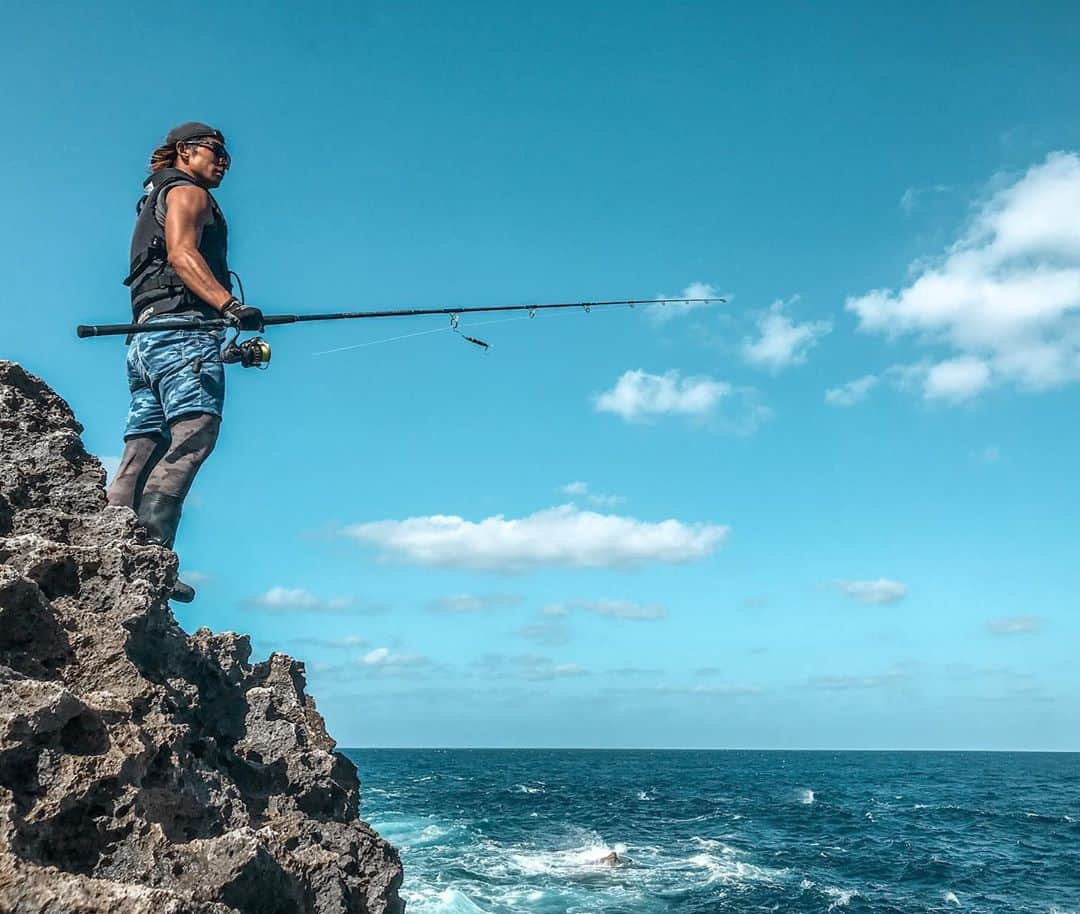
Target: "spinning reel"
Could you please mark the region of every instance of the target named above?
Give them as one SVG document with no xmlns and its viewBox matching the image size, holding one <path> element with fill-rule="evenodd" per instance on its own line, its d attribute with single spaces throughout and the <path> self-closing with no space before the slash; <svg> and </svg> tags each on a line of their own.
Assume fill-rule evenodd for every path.
<svg viewBox="0 0 1080 914">
<path fill-rule="evenodd" d="M 264 370 L 268 367 L 271 360 L 271 346 L 263 337 L 257 336 L 238 343 L 238 332 L 224 347 L 221 352 L 222 363 L 231 364 L 239 363 L 243 368 L 257 368 Z"/>
</svg>

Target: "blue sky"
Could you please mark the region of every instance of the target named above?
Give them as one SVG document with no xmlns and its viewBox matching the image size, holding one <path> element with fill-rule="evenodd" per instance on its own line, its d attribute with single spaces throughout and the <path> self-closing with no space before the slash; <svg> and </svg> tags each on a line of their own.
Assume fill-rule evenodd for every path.
<svg viewBox="0 0 1080 914">
<path fill-rule="evenodd" d="M 1080 749 L 1077 411 L 1080 406 L 1080 128 L 1073 103 L 1080 84 L 1080 17 L 1069 4 L 920 4 L 892 12 L 855 4 L 464 4 L 191 4 L 166 30 L 127 4 L 49 4 L 11 9 L 0 45 L 7 141 L 0 145 L 5 182 L 3 355 L 45 377 L 77 410 L 90 450 L 117 456 L 127 403 L 121 340 L 76 340 L 75 324 L 126 319 L 125 256 L 148 153 L 176 121 L 206 119 L 227 133 L 235 164 L 219 192 L 248 299 L 269 313 L 644 297 L 708 288 L 731 299 L 724 307 L 558 314 L 461 328 L 493 344 L 486 354 L 450 334 L 441 318 L 275 328 L 269 372 L 231 372 L 222 441 L 194 487 L 177 545 L 199 600 L 175 610 L 181 624 L 251 632 L 258 657 L 280 649 L 307 660 L 312 692 L 342 745 L 819 747 Z"/>
</svg>

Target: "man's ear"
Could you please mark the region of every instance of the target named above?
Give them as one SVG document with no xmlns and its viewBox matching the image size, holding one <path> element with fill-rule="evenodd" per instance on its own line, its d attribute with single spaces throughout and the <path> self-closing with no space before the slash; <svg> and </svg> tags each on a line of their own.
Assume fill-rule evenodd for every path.
<svg viewBox="0 0 1080 914">
<path fill-rule="evenodd" d="M 177 158 L 187 163 L 190 156 L 190 153 L 185 142 L 178 142 L 176 145 Z"/>
</svg>

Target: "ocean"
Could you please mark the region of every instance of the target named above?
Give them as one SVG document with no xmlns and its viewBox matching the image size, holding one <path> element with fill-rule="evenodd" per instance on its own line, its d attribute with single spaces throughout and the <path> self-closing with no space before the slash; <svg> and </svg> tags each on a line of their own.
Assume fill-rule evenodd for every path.
<svg viewBox="0 0 1080 914">
<path fill-rule="evenodd" d="M 843 911 L 849 914 L 933 912 L 1076 914 L 1080 911 L 1080 754 L 1008 753 L 346 749 L 361 771 L 361 815 L 402 852 L 408 914 L 598 914 Z M 614 867 L 600 861 L 614 850 L 620 862 Z"/>
</svg>

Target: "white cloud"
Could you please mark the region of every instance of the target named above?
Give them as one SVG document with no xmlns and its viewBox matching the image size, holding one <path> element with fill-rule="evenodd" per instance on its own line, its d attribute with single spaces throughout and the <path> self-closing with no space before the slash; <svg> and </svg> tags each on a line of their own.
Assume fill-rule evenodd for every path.
<svg viewBox="0 0 1080 914">
<path fill-rule="evenodd" d="M 673 369 L 659 376 L 639 369 L 624 372 L 612 388 L 593 397 L 594 408 L 599 412 L 613 413 L 632 423 L 647 423 L 664 416 L 679 416 L 702 422 L 718 417 L 721 425 L 738 434 L 750 434 L 771 416 L 771 410 L 756 403 L 756 391 L 751 388 L 737 388 L 728 383 L 705 376 L 680 377 L 680 371 Z M 725 401 L 731 404 L 731 416 L 719 417 L 719 408 Z"/>
<path fill-rule="evenodd" d="M 785 302 L 777 300 L 758 320 L 759 337 L 755 339 L 747 338 L 742 341 L 741 351 L 745 360 L 755 366 L 776 371 L 792 365 L 804 363 L 809 351 L 819 339 L 831 331 L 831 324 L 827 321 L 796 323 L 784 314 Z"/>
<path fill-rule="evenodd" d="M 562 490 L 563 494 L 574 496 L 579 496 L 584 495 L 588 492 L 588 487 L 587 483 L 580 481 L 576 481 L 565 485 Z"/>
<path fill-rule="evenodd" d="M 829 405 L 839 407 L 851 407 L 864 400 L 872 389 L 876 386 L 879 380 L 876 375 L 869 374 L 848 382 L 836 388 L 829 388 L 825 394 L 825 402 Z"/>
<path fill-rule="evenodd" d="M 1021 616 L 1005 617 L 992 620 L 987 623 L 987 629 L 991 634 L 1000 635 L 1027 634 L 1038 631 L 1042 626 L 1043 621 L 1040 617 L 1031 615 L 1019 615 Z"/>
<path fill-rule="evenodd" d="M 907 589 L 905 585 L 897 581 L 881 578 L 877 580 L 856 581 L 852 580 L 842 580 L 835 582 L 835 586 L 848 596 L 856 600 L 867 604 L 886 605 L 897 602 L 907 596 Z"/>
<path fill-rule="evenodd" d="M 249 605 L 273 612 L 313 611 L 318 612 L 339 612 L 352 606 L 355 601 L 350 597 L 335 597 L 325 600 L 302 588 L 288 588 L 280 586 L 274 586 L 264 593 L 249 600 Z"/>
<path fill-rule="evenodd" d="M 520 595 L 500 593 L 478 595 L 468 594 L 461 594 L 442 597 L 432 601 L 428 605 L 430 610 L 437 612 L 456 613 L 474 613 L 516 606 L 522 603 L 523 599 Z"/>
<path fill-rule="evenodd" d="M 991 445 L 978 452 L 974 456 L 981 462 L 991 464 L 999 462 L 1001 458 L 1001 452 L 999 446 Z"/>
<path fill-rule="evenodd" d="M 630 422 L 643 421 L 662 415 L 676 415 L 703 417 L 713 412 L 723 398 L 732 395 L 732 385 L 703 376 L 680 378 L 679 370 L 671 370 L 662 375 L 651 374 L 642 370 L 633 370 L 624 372 L 612 389 L 595 396 L 594 403 L 598 411 L 615 413 Z"/>
<path fill-rule="evenodd" d="M 430 662 L 427 657 L 417 653 L 407 652 L 398 652 L 386 647 L 380 647 L 367 652 L 359 658 L 360 665 L 366 668 L 384 670 L 390 668 L 414 667 L 426 665 Z"/>
<path fill-rule="evenodd" d="M 309 591 L 299 588 L 287 588 L 280 586 L 274 586 L 264 593 L 254 598 L 251 602 L 257 606 L 274 611 L 305 610 L 318 609 L 321 605 L 321 600 Z"/>
<path fill-rule="evenodd" d="M 701 308 L 712 307 L 712 303 L 702 302 L 670 302 L 666 305 L 660 304 L 651 305 L 646 308 L 646 314 L 656 322 L 662 323 Z M 716 288 L 708 283 L 693 282 L 680 293 L 676 295 L 661 293 L 657 295 L 657 299 L 664 300 L 677 298 L 690 299 L 721 298 L 730 298 L 730 296 L 720 296 Z"/>
<path fill-rule="evenodd" d="M 956 242 L 936 261 L 911 265 L 912 282 L 898 292 L 881 288 L 847 300 L 847 308 L 858 316 L 860 331 L 896 337 L 908 334 L 923 342 L 953 350 L 947 359 L 914 368 L 925 398 L 960 404 L 997 384 L 1013 384 L 1026 390 L 1043 390 L 1080 380 L 1080 218 L 1080 155 L 1058 151 L 1014 181 L 993 192 L 979 208 Z"/>
<path fill-rule="evenodd" d="M 990 367 L 986 361 L 972 356 L 963 356 L 952 359 L 945 360 L 931 366 L 924 381 L 924 397 L 933 400 L 943 400 L 953 403 L 960 403 L 971 399 L 976 396 L 989 385 L 991 377 Z"/>
<path fill-rule="evenodd" d="M 555 603 L 543 606 L 542 613 L 547 616 L 564 616 L 568 614 L 568 609 L 564 604 Z"/>
<path fill-rule="evenodd" d="M 602 599 L 591 601 L 579 601 L 572 604 L 573 608 L 579 608 L 595 614 L 617 619 L 635 621 L 663 619 L 667 614 L 664 606 L 656 603 L 648 604 L 641 604 L 625 600 Z"/>
<path fill-rule="evenodd" d="M 680 564 L 702 559 L 723 545 L 730 531 L 726 526 L 668 520 L 654 523 L 621 516 L 584 511 L 570 504 L 543 510 L 517 520 L 498 515 L 474 523 L 457 516 L 438 515 L 355 524 L 344 529 L 343 534 L 361 543 L 380 547 L 385 558 L 427 566 L 463 568 L 488 571 L 522 572 L 544 567 L 587 567 L 632 568 L 655 562 Z"/>
</svg>

